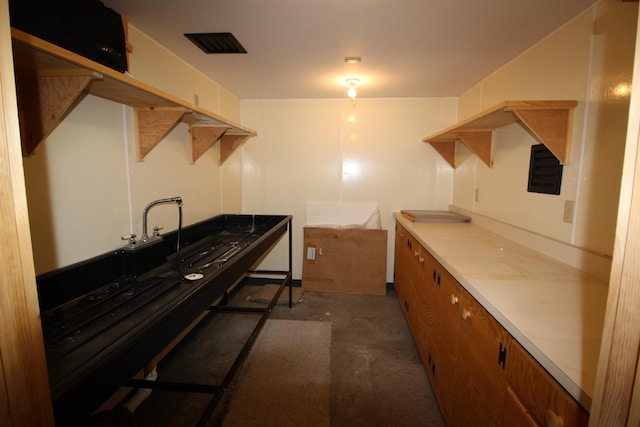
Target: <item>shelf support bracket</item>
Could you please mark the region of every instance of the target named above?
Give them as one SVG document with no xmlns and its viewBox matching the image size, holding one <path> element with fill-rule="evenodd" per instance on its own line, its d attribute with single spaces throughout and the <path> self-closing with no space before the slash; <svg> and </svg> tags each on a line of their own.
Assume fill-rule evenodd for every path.
<svg viewBox="0 0 640 427">
<path fill-rule="evenodd" d="M 251 135 L 237 134 L 224 134 L 220 139 L 220 159 L 219 164 L 222 165 L 231 155 L 231 154 L 247 140 L 251 137 Z"/>
<path fill-rule="evenodd" d="M 522 124 L 542 143 L 558 158 L 561 163 L 565 165 L 569 163 L 571 140 L 570 136 L 572 127 L 573 108 L 523 109 L 514 108 L 512 111 L 520 119 Z"/>
<path fill-rule="evenodd" d="M 136 147 L 136 161 L 142 161 L 147 154 L 170 132 L 175 128 L 186 111 L 186 108 L 135 108 L 137 134 Z"/>
<path fill-rule="evenodd" d="M 221 126 L 193 125 L 190 127 L 191 159 L 191 164 L 194 164 L 199 157 L 222 137 L 229 127 Z"/>
<path fill-rule="evenodd" d="M 48 137 L 59 124 L 86 95 L 85 90 L 92 81 L 103 77 L 100 73 L 87 71 L 75 72 L 71 70 L 65 70 L 55 73 L 44 73 L 21 75 L 17 73 L 16 86 L 22 137 L 22 147 L 23 155 L 30 155 L 41 142 Z"/>
<path fill-rule="evenodd" d="M 455 139 L 450 141 L 427 141 L 455 170 L 456 164 L 455 160 L 456 154 L 456 143 Z"/>
<path fill-rule="evenodd" d="M 471 130 L 456 130 L 455 133 L 462 142 L 473 152 L 491 169 L 493 165 L 493 131 L 489 129 L 473 129 Z"/>
</svg>

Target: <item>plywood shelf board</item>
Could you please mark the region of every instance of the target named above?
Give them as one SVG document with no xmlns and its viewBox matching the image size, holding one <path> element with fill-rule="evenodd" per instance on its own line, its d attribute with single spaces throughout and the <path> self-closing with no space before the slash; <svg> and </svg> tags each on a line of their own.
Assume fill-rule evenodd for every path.
<svg viewBox="0 0 640 427">
<path fill-rule="evenodd" d="M 222 125 L 228 127 L 229 129 L 228 133 L 240 134 L 253 137 L 257 136 L 257 132 L 249 128 L 222 117 L 216 114 L 203 109 L 199 107 L 195 107 L 183 117 L 183 121 L 190 124 L 207 125 Z"/>
<path fill-rule="evenodd" d="M 490 167 L 492 166 L 493 138 L 488 138 L 487 133 L 492 135 L 495 129 L 514 123 L 519 123 L 533 135 L 540 143 L 545 144 L 561 163 L 567 164 L 570 156 L 570 147 L 573 110 L 578 102 L 570 99 L 569 101 L 506 101 L 432 135 L 425 137 L 423 141 L 431 144 L 441 155 L 445 144 L 453 145 L 459 140 L 463 142 Z M 474 136 L 469 132 L 478 132 Z M 446 159 L 451 164 L 456 163 Z"/>
<path fill-rule="evenodd" d="M 29 155 L 41 141 L 45 139 L 87 93 L 138 109 L 137 116 L 139 123 L 136 143 L 139 160 L 143 159 L 180 120 L 192 126 L 196 124 L 213 124 L 226 127 L 232 134 L 243 136 L 243 141 L 258 134 L 255 131 L 216 114 L 192 105 L 187 102 L 119 72 L 16 29 L 12 28 L 14 59 L 19 89 L 23 94 L 20 101 L 22 111 L 30 113 L 23 114 L 24 128 L 32 128 L 39 129 L 23 141 L 23 155 Z M 48 109 L 61 98 L 57 93 L 53 94 L 41 84 L 35 84 L 33 79 L 54 79 L 56 86 L 70 85 L 75 76 L 92 76 L 89 80 L 65 96 L 65 101 L 53 115 Z M 192 145 L 192 161 L 201 156 L 204 145 L 198 143 L 195 153 Z M 171 122 L 175 119 L 168 116 L 179 116 L 170 128 L 165 126 L 165 119 Z M 140 122 L 139 112 L 145 110 L 144 118 Z M 173 108 L 177 113 L 171 114 L 166 112 Z M 226 144 L 236 148 L 241 144 Z M 165 111 L 161 113 L 151 113 L 151 111 Z"/>
<path fill-rule="evenodd" d="M 190 105 L 176 97 L 161 91 L 130 76 L 121 73 L 62 48 L 16 29 L 12 27 L 12 32 L 15 68 L 18 76 L 30 73 L 67 74 L 81 70 L 100 73 L 103 77 L 98 84 L 93 85 L 88 89 L 91 94 L 135 107 L 167 107 L 179 105 L 190 107 Z"/>
</svg>

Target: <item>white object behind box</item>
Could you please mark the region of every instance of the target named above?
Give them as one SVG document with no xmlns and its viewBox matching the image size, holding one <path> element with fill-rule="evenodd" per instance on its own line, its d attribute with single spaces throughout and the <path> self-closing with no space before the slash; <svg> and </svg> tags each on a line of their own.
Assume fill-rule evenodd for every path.
<svg viewBox="0 0 640 427">
<path fill-rule="evenodd" d="M 370 229 L 381 229 L 381 222 L 379 208 L 377 203 L 338 203 L 308 202 L 306 205 L 306 225 L 317 227 L 358 227 Z"/>
</svg>

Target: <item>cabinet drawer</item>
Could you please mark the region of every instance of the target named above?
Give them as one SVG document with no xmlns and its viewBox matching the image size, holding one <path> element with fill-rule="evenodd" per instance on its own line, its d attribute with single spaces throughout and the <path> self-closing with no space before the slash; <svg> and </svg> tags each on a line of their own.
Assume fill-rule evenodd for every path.
<svg viewBox="0 0 640 427">
<path fill-rule="evenodd" d="M 502 421 L 504 426 L 536 427 L 540 425 L 534 420 L 529 412 L 524 405 L 513 391 L 508 385 L 505 399 L 503 417 Z"/>
<path fill-rule="evenodd" d="M 520 344 L 512 339 L 507 366 L 507 379 L 513 389 L 526 406 L 528 410 L 535 418 L 537 422 L 544 426 L 555 425 L 549 421 L 555 418 L 562 420 L 564 427 L 577 427 L 588 426 L 588 414 L 544 369 Z"/>
</svg>

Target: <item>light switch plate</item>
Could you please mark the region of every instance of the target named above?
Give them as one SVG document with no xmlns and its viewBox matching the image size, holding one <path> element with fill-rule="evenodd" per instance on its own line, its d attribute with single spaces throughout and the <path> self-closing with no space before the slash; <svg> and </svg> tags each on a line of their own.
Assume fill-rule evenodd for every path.
<svg viewBox="0 0 640 427">
<path fill-rule="evenodd" d="M 563 219 L 564 222 L 572 224 L 574 220 L 575 212 L 575 201 L 571 200 L 565 200 L 564 208 Z"/>
</svg>

